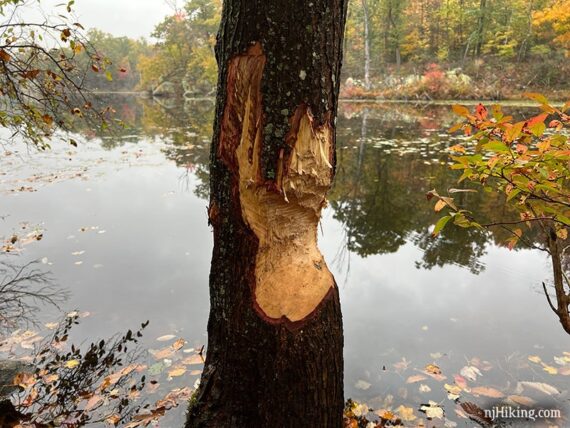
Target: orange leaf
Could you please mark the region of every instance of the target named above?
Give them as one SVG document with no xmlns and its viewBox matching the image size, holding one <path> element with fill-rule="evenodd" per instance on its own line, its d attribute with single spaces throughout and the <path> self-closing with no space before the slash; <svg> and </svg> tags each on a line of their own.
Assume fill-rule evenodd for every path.
<svg viewBox="0 0 570 428">
<path fill-rule="evenodd" d="M 488 387 L 476 387 L 471 389 L 471 393 L 475 395 L 481 395 L 492 398 L 500 398 L 504 397 L 504 394 L 500 391 L 496 389 Z"/>
</svg>

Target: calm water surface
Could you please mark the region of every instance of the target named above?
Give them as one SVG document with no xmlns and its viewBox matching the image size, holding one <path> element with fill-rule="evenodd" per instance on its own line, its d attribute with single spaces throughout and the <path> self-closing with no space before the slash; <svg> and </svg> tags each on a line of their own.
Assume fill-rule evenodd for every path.
<svg viewBox="0 0 570 428">
<path fill-rule="evenodd" d="M 323 216 L 320 245 L 340 287 L 345 327 L 345 396 L 364 401 L 376 409 L 397 409 L 400 404 L 416 408 L 432 399 L 445 407 L 448 418 L 462 426 L 473 426 L 457 415 L 443 388 L 467 364 L 479 366 L 483 375 L 471 385 L 498 389 L 507 395 L 514 394 L 519 380 L 552 384 L 562 393 L 554 397 L 525 389 L 516 392 L 559 407 L 567 404 L 568 376 L 552 375 L 527 359 L 537 354 L 547 365 L 557 366 L 552 359 L 570 351 L 570 338 L 564 333 L 542 294 L 540 282 L 550 279 L 550 267 L 545 254 L 535 250 L 510 251 L 499 245 L 505 236 L 451 229 L 437 239 L 430 238 L 430 229 L 437 219 L 424 194 L 434 187 L 443 190 L 456 185 L 454 172 L 448 171 L 446 147 L 455 144 L 444 132 L 455 120 L 444 106 L 342 104 L 339 117 L 338 172 L 330 203 Z M 208 277 L 212 238 L 207 222 L 207 163 L 213 105 L 208 101 L 167 108 L 127 98 L 119 103 L 119 115 L 132 126 L 121 135 L 102 139 L 89 133 L 84 144 L 75 150 L 55 144 L 53 152 L 37 154 L 14 148 L 0 157 L 0 236 L 6 238 L 20 231 L 22 223 L 43 230 L 43 239 L 24 246 L 18 254 L 1 255 L 3 260 L 17 265 L 34 260 L 71 294 L 62 307 L 66 311 L 77 309 L 91 313 L 74 331 L 72 339 L 78 344 L 117 333 L 151 320 L 142 345 L 152 350 L 165 346 L 155 338 L 169 333 L 186 339 L 189 347 L 198 348 L 207 343 Z M 489 219 L 504 211 L 499 201 L 487 201 L 479 194 L 470 194 L 465 202 Z M 410 384 L 405 381 L 431 363 L 438 365 L 448 380 L 440 381 L 430 378 Z M 182 426 L 183 408 L 173 412 L 160 426 Z M 47 307 L 36 314 L 40 322 L 54 321 L 59 313 Z M 199 375 L 187 375 L 171 380 L 171 386 L 193 385 Z M 486 397 L 466 395 L 466 399 L 483 405 Z"/>
</svg>

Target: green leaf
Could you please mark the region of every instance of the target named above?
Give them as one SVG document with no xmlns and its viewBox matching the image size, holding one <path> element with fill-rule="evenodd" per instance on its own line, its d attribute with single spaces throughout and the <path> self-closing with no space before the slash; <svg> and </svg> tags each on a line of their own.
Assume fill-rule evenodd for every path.
<svg viewBox="0 0 570 428">
<path fill-rule="evenodd" d="M 498 141 L 492 141 L 488 143 L 483 145 L 483 148 L 490 151 L 497 152 L 508 152 L 509 148 L 503 143 Z"/>
<path fill-rule="evenodd" d="M 537 102 L 541 104 L 545 104 L 548 105 L 549 103 L 547 98 L 543 95 L 539 93 L 525 93 L 522 95 Z"/>
<path fill-rule="evenodd" d="M 113 80 L 112 73 L 110 71 L 106 71 L 105 75 L 108 81 L 112 81 Z"/>
<path fill-rule="evenodd" d="M 433 237 L 437 236 L 446 225 L 452 217 L 450 216 L 445 216 L 441 218 L 440 218 L 436 224 L 432 233 Z"/>
<path fill-rule="evenodd" d="M 511 200 L 518 195 L 521 191 L 520 189 L 514 189 L 509 193 L 507 197 L 507 201 L 509 201 Z"/>
</svg>

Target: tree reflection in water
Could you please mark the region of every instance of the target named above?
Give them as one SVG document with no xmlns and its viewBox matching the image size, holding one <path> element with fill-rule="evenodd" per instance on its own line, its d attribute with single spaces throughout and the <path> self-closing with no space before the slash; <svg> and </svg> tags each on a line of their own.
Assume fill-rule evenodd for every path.
<svg viewBox="0 0 570 428">
<path fill-rule="evenodd" d="M 40 264 L 38 261 L 30 262 L 22 266 L 17 266 L 5 260 L 0 262 L 0 327 L 1 331 L 13 330 L 20 326 L 37 325 L 36 316 L 40 306 L 52 306 L 58 308 L 69 296 L 68 292 L 55 285 L 49 273 L 39 269 Z"/>
</svg>

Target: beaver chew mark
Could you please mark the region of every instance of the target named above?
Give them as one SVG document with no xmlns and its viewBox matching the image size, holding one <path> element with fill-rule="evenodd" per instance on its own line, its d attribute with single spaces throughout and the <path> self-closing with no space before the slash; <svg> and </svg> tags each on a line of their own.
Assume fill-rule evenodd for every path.
<svg viewBox="0 0 570 428">
<path fill-rule="evenodd" d="M 240 199 L 243 218 L 259 240 L 259 247 L 256 259 L 254 292 L 257 309 L 265 316 L 275 320 L 301 321 L 312 313 L 335 285 L 334 280 L 317 246 L 317 227 L 322 209 L 326 202 L 325 196 L 331 184 L 332 174 L 331 158 L 332 138 L 332 128 L 329 123 L 316 128 L 309 110 L 305 105 L 298 107 L 291 120 L 291 130 L 287 140 L 293 148 L 287 162 L 281 157 L 277 170 L 277 189 L 264 183 L 260 169 L 260 160 L 263 126 L 262 101 L 260 84 L 265 60 L 260 45 L 256 44 L 243 55 L 234 58 L 230 64 L 228 76 L 228 96 L 223 118 L 219 156 L 238 174 Z"/>
</svg>

